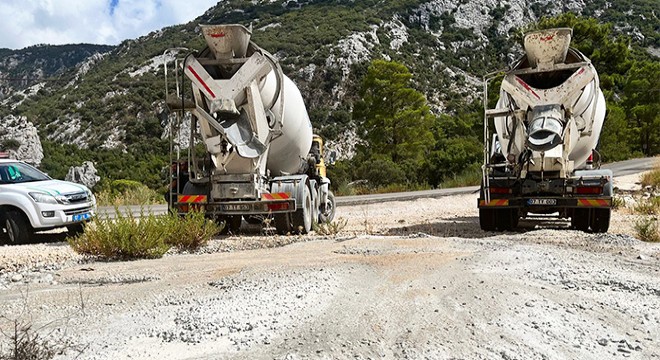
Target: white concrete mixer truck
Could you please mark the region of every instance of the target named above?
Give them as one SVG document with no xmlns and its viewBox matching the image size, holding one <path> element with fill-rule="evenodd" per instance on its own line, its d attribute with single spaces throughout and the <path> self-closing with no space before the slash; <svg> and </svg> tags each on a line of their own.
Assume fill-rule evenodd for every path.
<svg viewBox="0 0 660 360">
<path fill-rule="evenodd" d="M 497 76 L 487 76 L 484 80 L 484 161 L 482 185 L 478 202 L 480 226 L 484 231 L 509 230 L 517 227 L 520 218 L 539 216 L 554 216 L 564 219 L 570 218 L 572 227 L 583 231 L 606 232 L 609 226 L 612 198 L 612 174 L 610 170 L 599 169 L 599 156 L 596 149 L 604 119 L 606 105 L 595 68 L 583 54 L 569 46 L 572 34 L 572 29 L 561 28 L 531 32 L 524 37 L 525 55 L 505 74 L 501 84 L 500 95 L 495 109 L 487 109 L 488 82 Z M 494 133 L 491 138 L 490 130 L 494 124 Z"/>
<path fill-rule="evenodd" d="M 274 57 L 251 41 L 251 30 L 241 25 L 202 25 L 201 29 L 207 44 L 206 49 L 175 61 L 176 94 L 167 93 L 167 105 L 177 116 L 171 128 L 172 185 L 169 196 L 170 206 L 181 213 L 194 209 L 204 211 L 207 215 L 225 223 L 225 230 L 238 232 L 243 218 L 250 222 L 272 219 L 278 233 L 308 233 L 315 221 L 323 222 L 332 221 L 335 209 L 334 196 L 329 188 L 330 180 L 326 177 L 322 141 L 312 133 L 312 126 L 300 92 L 294 83 L 285 75 Z M 189 141 L 181 141 L 181 125 L 184 121 L 190 124 Z M 181 73 L 190 81 L 192 92 L 185 93 L 184 78 Z M 170 82 L 166 65 L 166 89 Z"/>
</svg>

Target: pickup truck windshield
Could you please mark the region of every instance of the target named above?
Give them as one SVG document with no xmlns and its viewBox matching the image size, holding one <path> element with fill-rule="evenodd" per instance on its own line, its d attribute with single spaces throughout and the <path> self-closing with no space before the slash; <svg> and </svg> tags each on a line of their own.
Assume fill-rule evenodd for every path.
<svg viewBox="0 0 660 360">
<path fill-rule="evenodd" d="M 40 181 L 51 180 L 48 176 L 35 168 L 26 164 L 18 162 L 13 163 L 0 163 L 0 184 L 9 184 Z"/>
</svg>

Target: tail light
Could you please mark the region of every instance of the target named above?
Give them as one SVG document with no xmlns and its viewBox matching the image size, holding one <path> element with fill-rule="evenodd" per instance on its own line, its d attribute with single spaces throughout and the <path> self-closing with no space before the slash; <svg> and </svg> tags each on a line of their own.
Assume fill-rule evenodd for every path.
<svg viewBox="0 0 660 360">
<path fill-rule="evenodd" d="M 491 194 L 508 194 L 512 193 L 512 189 L 504 187 L 490 187 L 489 189 Z"/>
<path fill-rule="evenodd" d="M 578 194 L 602 194 L 603 190 L 604 189 L 600 186 L 586 186 L 582 187 L 576 187 L 575 189 L 575 193 Z"/>
<path fill-rule="evenodd" d="M 287 202 L 283 202 L 279 203 L 271 203 L 267 205 L 268 209 L 268 210 L 272 211 L 287 210 L 289 209 L 289 203 Z"/>
<path fill-rule="evenodd" d="M 593 151 L 592 151 L 589 156 L 586 163 L 588 164 L 586 165 L 592 165 L 593 163 L 593 157 L 594 159 Z"/>
</svg>

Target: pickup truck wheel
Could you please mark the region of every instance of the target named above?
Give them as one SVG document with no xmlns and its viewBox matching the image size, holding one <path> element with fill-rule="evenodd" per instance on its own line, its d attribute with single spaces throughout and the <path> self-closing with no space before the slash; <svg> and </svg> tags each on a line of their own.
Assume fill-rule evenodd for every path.
<svg viewBox="0 0 660 360">
<path fill-rule="evenodd" d="M 7 236 L 9 243 L 14 244 L 22 244 L 27 243 L 29 239 L 33 232 L 33 229 L 24 215 L 16 211 L 9 211 L 4 218 L 4 226 L 7 232 Z"/>
<path fill-rule="evenodd" d="M 608 231 L 609 227 L 611 213 L 611 209 L 607 208 L 602 209 L 594 209 L 591 219 L 591 228 L 593 232 L 600 233 L 604 233 Z"/>
<path fill-rule="evenodd" d="M 292 222 L 293 226 L 293 231 L 302 234 L 307 234 L 311 230 L 312 226 L 312 220 L 313 206 L 309 188 L 307 185 L 301 185 L 304 186 L 302 199 L 300 199 L 302 207 L 294 212 L 291 217 Z"/>
</svg>

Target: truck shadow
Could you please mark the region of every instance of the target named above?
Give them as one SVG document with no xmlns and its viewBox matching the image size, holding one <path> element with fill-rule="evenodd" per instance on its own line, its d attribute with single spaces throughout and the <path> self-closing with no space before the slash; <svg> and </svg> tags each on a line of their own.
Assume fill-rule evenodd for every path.
<svg viewBox="0 0 660 360">
<path fill-rule="evenodd" d="M 453 218 L 441 219 L 439 221 L 420 224 L 413 224 L 389 229 L 385 235 L 407 236 L 421 233 L 439 237 L 478 238 L 492 237 L 507 233 L 511 234 L 522 233 L 542 229 L 570 229 L 570 221 L 547 218 L 539 219 L 521 219 L 517 228 L 513 231 L 497 232 L 484 231 L 480 228 L 478 216 L 466 216 Z"/>
</svg>

